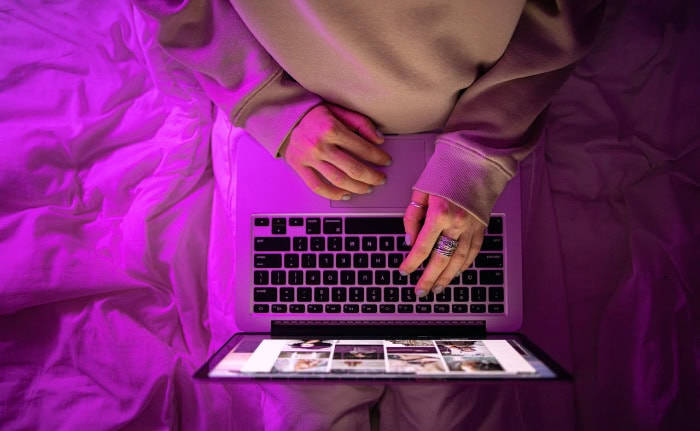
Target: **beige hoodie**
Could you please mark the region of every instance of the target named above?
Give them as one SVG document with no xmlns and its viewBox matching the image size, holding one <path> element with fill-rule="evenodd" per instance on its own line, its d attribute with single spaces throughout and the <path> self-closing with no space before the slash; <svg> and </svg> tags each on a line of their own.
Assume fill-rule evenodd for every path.
<svg viewBox="0 0 700 431">
<path fill-rule="evenodd" d="M 465 208 L 486 225 L 496 199 L 536 141 L 544 108 L 593 40 L 603 14 L 602 0 L 538 1 L 512 0 L 395 0 L 309 1 L 255 0 L 183 0 L 179 4 L 166 0 L 133 0 L 158 22 L 158 41 L 176 59 L 195 70 L 203 87 L 217 104 L 231 114 L 234 125 L 244 128 L 275 156 L 292 129 L 308 110 L 325 100 L 365 114 L 385 133 L 413 133 L 440 130 L 435 153 L 414 188 L 445 198 Z"/>
</svg>

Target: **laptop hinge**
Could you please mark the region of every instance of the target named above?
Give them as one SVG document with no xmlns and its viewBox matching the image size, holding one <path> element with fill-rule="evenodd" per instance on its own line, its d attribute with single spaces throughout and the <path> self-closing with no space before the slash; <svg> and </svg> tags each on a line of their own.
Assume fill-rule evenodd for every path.
<svg viewBox="0 0 700 431">
<path fill-rule="evenodd" d="M 392 337 L 471 338 L 480 338 L 486 335 L 486 322 L 482 320 L 450 321 L 336 321 L 314 320 L 299 321 L 289 320 L 272 320 L 271 325 L 271 335 L 277 337 L 375 337 L 379 338 Z"/>
</svg>

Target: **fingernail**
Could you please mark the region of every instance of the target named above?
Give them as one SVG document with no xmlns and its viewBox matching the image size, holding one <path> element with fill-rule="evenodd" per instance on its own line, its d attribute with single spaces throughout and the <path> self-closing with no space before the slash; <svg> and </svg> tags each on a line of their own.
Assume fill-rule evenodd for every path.
<svg viewBox="0 0 700 431">
<path fill-rule="evenodd" d="M 386 184 L 387 180 L 387 178 L 385 177 L 383 178 L 382 179 L 379 185 L 383 185 Z"/>
<path fill-rule="evenodd" d="M 400 275 L 404 277 L 408 276 L 408 273 L 405 271 L 400 269 L 399 271 Z"/>
<path fill-rule="evenodd" d="M 433 286 L 433 291 L 435 294 L 439 294 L 443 292 L 445 288 L 444 286 L 435 286 L 434 288 Z"/>
<path fill-rule="evenodd" d="M 406 245 L 410 246 L 411 244 L 412 237 L 408 234 L 405 235 L 405 240 L 404 240 Z"/>
<path fill-rule="evenodd" d="M 385 164 L 385 166 L 390 166 L 392 164 L 392 160 L 390 158 Z"/>
<path fill-rule="evenodd" d="M 343 195 L 341 199 L 345 201 L 350 200 L 351 196 L 350 194 L 346 194 L 344 195 Z"/>
<path fill-rule="evenodd" d="M 376 135 L 380 138 L 384 138 L 384 134 L 378 129 L 376 129 Z"/>
<path fill-rule="evenodd" d="M 374 188 L 370 186 L 366 192 L 366 194 L 372 193 L 374 189 Z"/>
<path fill-rule="evenodd" d="M 416 290 L 416 294 L 418 297 L 422 297 L 426 296 L 428 292 L 426 290 L 418 289 L 420 290 Z"/>
</svg>

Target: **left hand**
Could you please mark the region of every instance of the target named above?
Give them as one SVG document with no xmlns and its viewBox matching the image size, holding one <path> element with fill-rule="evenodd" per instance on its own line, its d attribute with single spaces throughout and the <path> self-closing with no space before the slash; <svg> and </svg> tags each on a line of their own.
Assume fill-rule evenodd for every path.
<svg viewBox="0 0 700 431">
<path fill-rule="evenodd" d="M 421 208 L 409 204 L 404 215 L 404 225 L 406 233 L 406 243 L 413 247 L 398 270 L 409 274 L 414 271 L 430 256 L 429 262 L 415 288 L 418 298 L 427 295 L 431 290 L 435 293 L 441 293 L 454 277 L 469 267 L 477 256 L 483 242 L 485 226 L 466 210 L 444 198 L 414 190 L 411 200 L 425 207 Z M 458 245 L 451 257 L 444 256 L 432 250 L 441 234 L 458 241 Z"/>
</svg>

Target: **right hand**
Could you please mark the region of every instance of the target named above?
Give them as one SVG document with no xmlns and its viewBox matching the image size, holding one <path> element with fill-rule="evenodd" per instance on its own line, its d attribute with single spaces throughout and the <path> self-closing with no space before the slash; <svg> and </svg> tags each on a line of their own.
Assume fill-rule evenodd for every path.
<svg viewBox="0 0 700 431">
<path fill-rule="evenodd" d="M 353 194 L 365 194 L 371 192 L 373 187 L 386 183 L 386 175 L 369 166 L 366 162 L 379 166 L 388 166 L 391 162 L 390 155 L 376 146 L 385 140 L 370 119 L 358 113 L 330 104 L 321 104 L 310 110 L 293 129 L 288 140 L 280 150 L 281 155 L 312 191 L 326 198 L 336 200 L 348 200 Z"/>
</svg>

